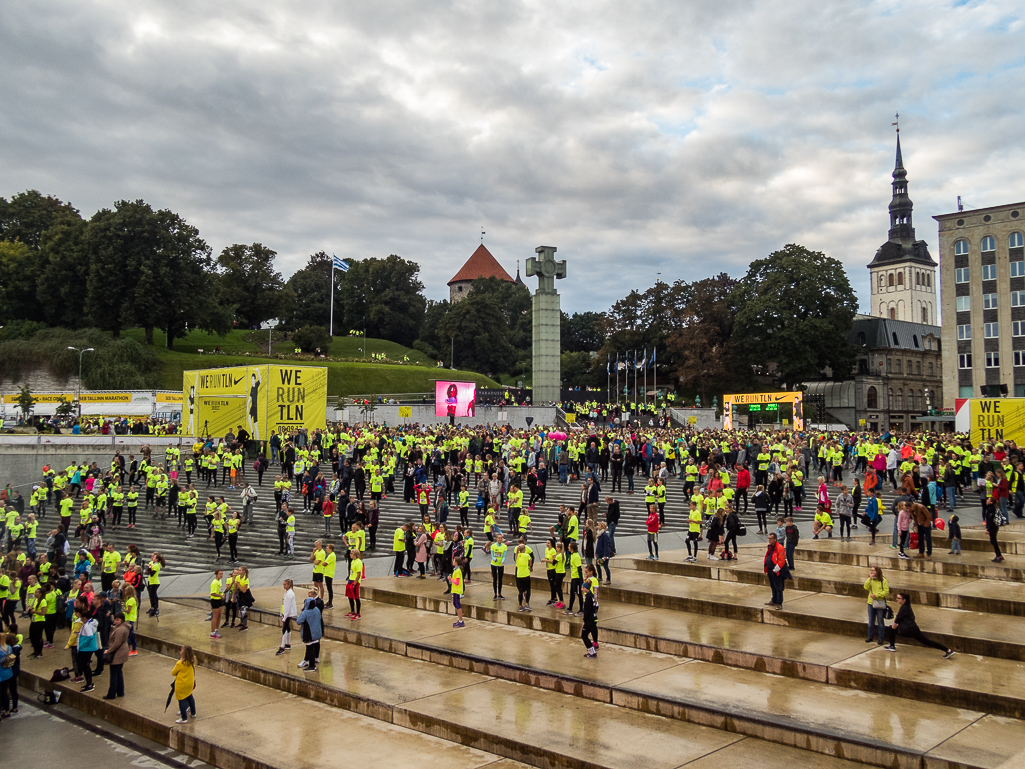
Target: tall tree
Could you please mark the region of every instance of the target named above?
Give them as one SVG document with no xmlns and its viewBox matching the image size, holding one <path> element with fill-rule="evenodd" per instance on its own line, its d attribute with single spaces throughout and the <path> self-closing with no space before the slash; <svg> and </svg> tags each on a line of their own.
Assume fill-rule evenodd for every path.
<svg viewBox="0 0 1025 769">
<path fill-rule="evenodd" d="M 847 338 L 857 309 L 857 300 L 841 262 L 796 244 L 789 244 L 765 258 L 752 262 L 736 293 L 737 314 L 733 332 L 734 341 L 747 363 L 767 366 L 774 364 L 780 384 L 790 386 L 821 377 L 828 368 L 838 380 L 850 378 L 856 356 Z"/>
<path fill-rule="evenodd" d="M 45 196 L 35 190 L 27 190 L 12 197 L 10 201 L 0 198 L 0 240 L 20 241 L 33 250 L 39 250 L 44 232 L 58 221 L 69 218 L 80 218 L 79 212 L 72 206 L 52 196 Z"/>
<path fill-rule="evenodd" d="M 561 343 L 563 352 L 592 352 L 601 349 L 606 341 L 603 332 L 604 313 L 590 311 L 582 313 L 575 313 L 571 316 L 563 312 L 561 326 Z"/>
<path fill-rule="evenodd" d="M 700 394 L 707 403 L 713 394 L 736 389 L 747 379 L 733 341 L 733 328 L 737 310 L 735 291 L 740 282 L 723 273 L 714 277 L 694 282 L 689 286 L 687 302 L 679 318 L 679 325 L 671 331 L 667 338 L 667 350 L 675 363 L 671 373 L 679 387 L 688 392 Z"/>
<path fill-rule="evenodd" d="M 7 323 L 17 320 L 37 321 L 41 319 L 40 309 L 35 299 L 35 292 L 38 257 L 27 245 L 19 241 L 1 240 L 0 245 L 0 321 Z"/>
<path fill-rule="evenodd" d="M 45 319 L 52 326 L 79 327 L 92 324 L 86 313 L 87 283 L 90 270 L 89 256 L 85 243 L 87 223 L 78 217 L 66 217 L 53 224 L 44 232 L 40 247 L 41 269 L 36 288 L 36 297 Z"/>
<path fill-rule="evenodd" d="M 233 308 L 238 323 L 247 328 L 255 328 L 261 323 L 278 315 L 281 309 L 282 291 L 285 285 L 282 276 L 272 268 L 276 252 L 257 242 L 250 245 L 236 244 L 226 247 L 217 258 L 217 284 L 220 303 L 224 306 Z"/>
<path fill-rule="evenodd" d="M 336 296 L 335 316 L 337 329 L 341 299 L 342 328 L 366 329 L 367 336 L 386 339 L 409 347 L 418 338 L 426 307 L 426 300 L 423 294 L 423 285 L 419 278 L 419 264 L 392 254 L 383 259 L 374 257 L 361 260 L 351 260 L 349 272 L 341 273 L 343 297 Z"/>
<path fill-rule="evenodd" d="M 507 322 L 500 307 L 484 294 L 471 291 L 467 297 L 453 305 L 439 324 L 438 334 L 446 343 L 438 348 L 444 362 L 451 356 L 445 354 L 450 348 L 454 350 L 455 365 L 460 368 L 466 368 L 483 373 L 492 374 L 508 371 L 511 363 L 516 359 L 516 350 L 510 341 Z"/>
<path fill-rule="evenodd" d="M 306 266 L 292 275 L 287 282 L 283 302 L 282 314 L 288 328 L 295 330 L 305 326 L 327 326 L 329 321 L 329 309 L 332 269 L 332 257 L 321 251 L 310 256 Z M 342 276 L 345 274 L 334 270 L 335 292 L 335 333 L 346 334 L 353 326 L 347 325 L 341 314 L 341 310 L 349 300 L 343 289 Z M 362 329 L 362 317 L 358 328 Z"/>
</svg>

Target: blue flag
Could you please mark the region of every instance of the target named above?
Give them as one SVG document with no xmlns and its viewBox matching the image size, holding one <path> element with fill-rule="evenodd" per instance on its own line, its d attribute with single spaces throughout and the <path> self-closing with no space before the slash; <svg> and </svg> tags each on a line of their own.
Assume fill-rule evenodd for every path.
<svg viewBox="0 0 1025 769">
<path fill-rule="evenodd" d="M 347 272 L 349 269 L 349 265 L 340 258 L 333 255 L 333 267 L 343 272 Z"/>
<path fill-rule="evenodd" d="M 649 367 L 654 367 L 656 363 L 656 355 L 657 347 L 655 350 L 654 348 L 649 362 Z"/>
<path fill-rule="evenodd" d="M 607 361 L 607 374 L 611 374 L 611 356 L 609 353 Z"/>
</svg>

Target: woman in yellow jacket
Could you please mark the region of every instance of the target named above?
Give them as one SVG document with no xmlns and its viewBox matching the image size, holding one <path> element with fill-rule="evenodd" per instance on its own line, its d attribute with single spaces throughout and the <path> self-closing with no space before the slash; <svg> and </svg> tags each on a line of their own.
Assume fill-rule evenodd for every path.
<svg viewBox="0 0 1025 769">
<path fill-rule="evenodd" d="M 196 718 L 196 706 L 193 691 L 195 687 L 195 655 L 191 646 L 186 645 L 181 648 L 180 657 L 172 671 L 174 678 L 174 695 L 178 703 L 180 715 L 175 724 L 187 724 L 190 711 L 192 716 Z"/>
<path fill-rule="evenodd" d="M 864 588 L 868 594 L 868 623 L 866 643 L 870 643 L 872 639 L 874 626 L 878 625 L 877 644 L 881 646 L 884 642 L 885 618 L 887 606 L 886 600 L 889 594 L 889 587 L 887 581 L 883 576 L 881 568 L 874 566 L 870 568 L 870 575 L 864 584 Z"/>
</svg>

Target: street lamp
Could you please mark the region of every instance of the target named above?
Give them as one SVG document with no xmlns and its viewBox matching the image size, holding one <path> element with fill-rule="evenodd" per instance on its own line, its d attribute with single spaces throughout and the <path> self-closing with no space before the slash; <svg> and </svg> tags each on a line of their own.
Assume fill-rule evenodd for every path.
<svg viewBox="0 0 1025 769">
<path fill-rule="evenodd" d="M 88 348 L 80 349 L 69 345 L 67 349 L 79 352 L 79 367 L 78 390 L 77 396 L 78 404 L 78 418 L 81 419 L 81 397 L 82 375 L 82 365 L 84 353 L 87 352 L 94 351 L 94 348 Z"/>
</svg>

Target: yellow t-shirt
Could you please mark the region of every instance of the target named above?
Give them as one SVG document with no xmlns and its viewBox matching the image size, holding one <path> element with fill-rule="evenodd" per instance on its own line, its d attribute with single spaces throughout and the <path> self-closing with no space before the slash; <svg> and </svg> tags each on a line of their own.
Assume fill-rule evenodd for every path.
<svg viewBox="0 0 1025 769">
<path fill-rule="evenodd" d="M 529 553 L 525 551 L 521 552 L 516 552 L 515 556 L 516 572 L 516 577 L 530 577 L 530 561 L 531 557 Z"/>
<path fill-rule="evenodd" d="M 349 580 L 355 582 L 357 585 L 361 582 L 363 569 L 363 561 L 357 558 L 352 561 L 350 565 Z"/>
<path fill-rule="evenodd" d="M 323 574 L 324 570 L 324 561 L 326 556 L 324 550 L 316 550 L 314 553 L 314 561 L 313 574 Z"/>
</svg>

